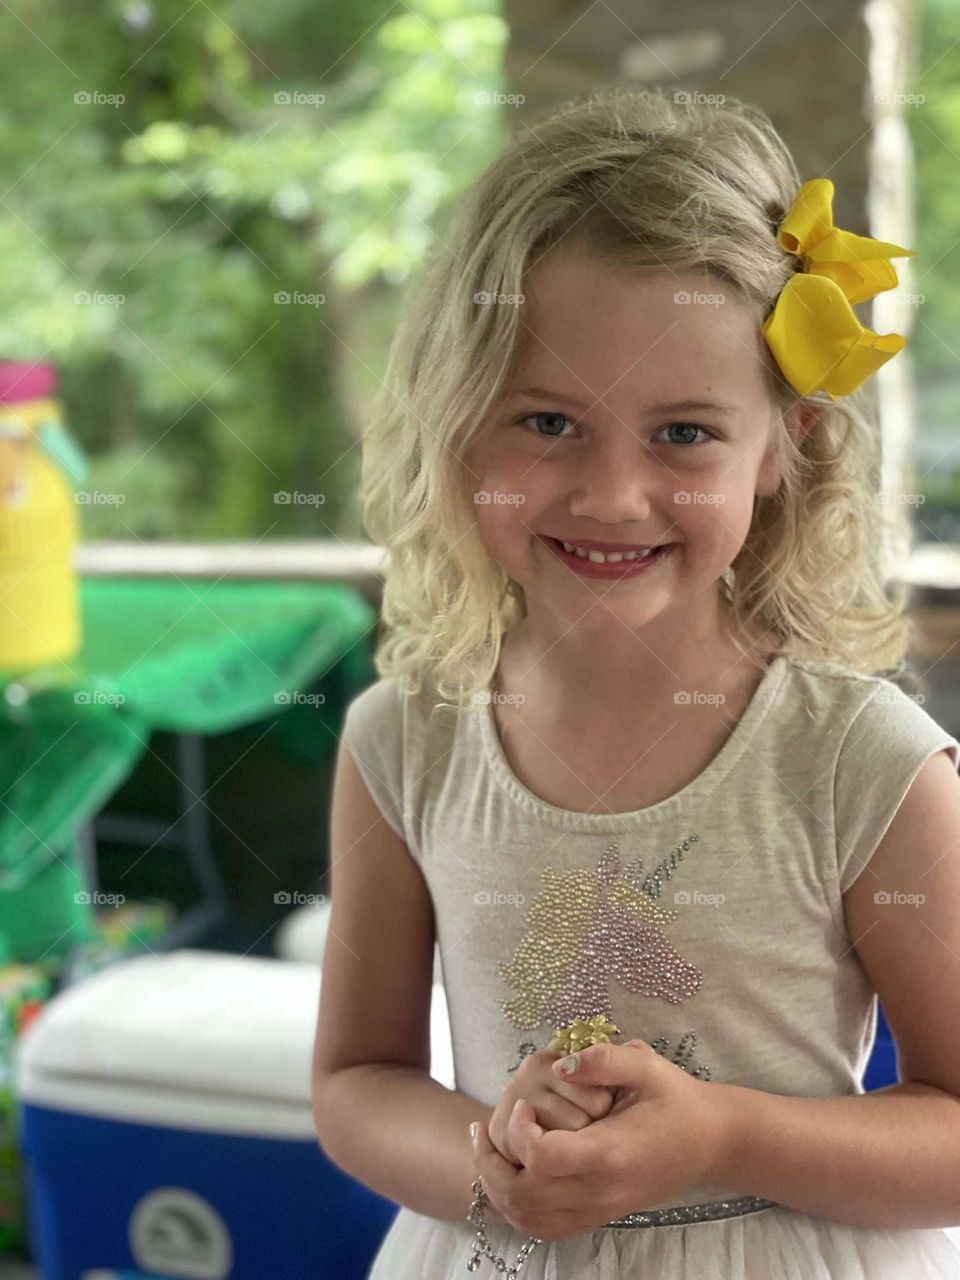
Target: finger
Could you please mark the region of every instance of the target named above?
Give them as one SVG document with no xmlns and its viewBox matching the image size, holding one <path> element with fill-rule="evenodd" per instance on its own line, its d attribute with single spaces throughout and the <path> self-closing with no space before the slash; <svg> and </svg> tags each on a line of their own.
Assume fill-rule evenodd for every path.
<svg viewBox="0 0 960 1280">
<path fill-rule="evenodd" d="M 556 1096 L 564 1099 L 592 1119 L 598 1119 L 607 1113 L 614 1100 L 614 1091 L 602 1085 L 578 1086 L 557 1078 L 557 1073 L 553 1073 L 557 1082 L 551 1086 L 551 1092 Z M 575 1128 L 575 1124 L 570 1123 L 548 1127 L 556 1127 Z M 548 1113 L 547 1119 L 553 1119 Z"/>
<path fill-rule="evenodd" d="M 508 1136 L 511 1149 L 515 1151 L 523 1166 L 529 1166 L 534 1146 L 543 1137 L 545 1130 L 537 1121 L 536 1109 L 524 1099 L 518 1099 L 508 1120 Z"/>
<path fill-rule="evenodd" d="M 552 1064 L 551 1070 L 558 1079 L 581 1085 L 603 1085 L 609 1087 L 625 1086 L 631 1088 L 641 1088 L 648 1075 L 650 1056 L 656 1053 L 652 1046 L 641 1040 L 633 1040 L 622 1045 L 603 1042 L 589 1046 Z"/>
<path fill-rule="evenodd" d="M 492 1143 L 488 1130 L 488 1122 L 484 1120 L 477 1122 L 476 1135 L 473 1139 L 474 1162 L 476 1171 L 483 1180 L 484 1186 L 488 1193 L 493 1192 L 492 1198 L 499 1198 L 519 1174 L 519 1170 L 509 1161 L 505 1159 Z"/>
<path fill-rule="evenodd" d="M 597 1108 L 597 1099 L 591 1099 L 589 1103 L 580 1102 L 569 1096 L 573 1092 L 588 1096 L 596 1091 L 587 1089 L 575 1091 L 558 1080 L 555 1085 L 551 1083 L 532 1091 L 525 1099 L 535 1110 L 537 1121 L 546 1130 L 575 1130 L 583 1128 L 593 1118 L 588 1110 L 588 1105 Z"/>
</svg>

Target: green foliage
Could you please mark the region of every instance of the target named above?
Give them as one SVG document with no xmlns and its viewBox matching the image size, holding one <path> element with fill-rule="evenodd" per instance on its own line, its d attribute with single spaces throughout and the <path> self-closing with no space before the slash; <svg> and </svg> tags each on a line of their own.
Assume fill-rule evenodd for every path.
<svg viewBox="0 0 960 1280">
<path fill-rule="evenodd" d="M 919 100 L 903 108 L 915 152 L 916 180 L 917 257 L 913 265 L 913 287 L 922 297 L 911 339 L 918 393 L 917 444 L 938 461 L 935 467 L 923 461 L 923 490 L 928 502 L 960 511 L 960 435 L 960 341 L 955 320 L 960 311 L 960 240 L 957 235 L 960 198 L 960 45 L 957 40 L 957 0 L 923 0 L 917 22 L 917 73 L 910 88 Z"/>
<path fill-rule="evenodd" d="M 403 6 L 360 0 L 349 5 L 290 0 L 204 0 L 186 7 L 181 0 L 13 0 L 6 6 L 0 72 L 10 89 L 0 106 L 0 351 L 6 359 L 50 359 L 60 370 L 69 426 L 91 458 L 91 488 L 122 495 L 123 501 L 82 509 L 85 537 L 221 537 L 332 536 L 350 524 L 359 453 L 336 387 L 375 381 L 390 329 L 381 316 L 346 349 L 336 321 L 360 297 L 386 295 L 391 304 L 430 246 L 433 219 L 498 151 L 504 129 L 496 108 L 479 106 L 476 95 L 498 90 L 505 29 L 492 0 L 406 0 Z M 301 505 L 274 500 L 284 490 L 323 496 Z"/>
</svg>

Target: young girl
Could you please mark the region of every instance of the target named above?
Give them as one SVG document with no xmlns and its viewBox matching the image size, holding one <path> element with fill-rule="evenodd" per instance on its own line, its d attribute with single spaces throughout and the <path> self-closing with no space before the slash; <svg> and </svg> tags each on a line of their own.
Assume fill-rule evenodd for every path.
<svg viewBox="0 0 960 1280">
<path fill-rule="evenodd" d="M 909 620 L 879 571 L 884 509 L 877 492 L 878 432 L 858 389 L 904 342 L 863 328 L 851 307 L 898 283 L 891 260 L 911 251 L 834 227 L 830 181 L 801 181 L 784 143 L 760 110 L 612 89 L 575 101 L 516 136 L 469 191 L 409 300 L 364 447 L 365 527 L 389 551 L 377 682 L 349 705 L 335 783 L 332 824 L 332 914 L 316 1040 L 314 1095 L 319 1137 L 328 1155 L 356 1178 L 401 1205 L 370 1273 L 371 1280 L 452 1280 L 468 1271 L 533 1280 L 956 1280 L 960 1253 L 948 1232 L 960 1219 L 960 747 L 902 687 Z M 456 1091 L 430 1078 L 430 1007 L 435 939 L 439 944 L 455 1060 Z M 866 1095 L 860 1082 L 876 1029 L 876 993 L 896 1036 L 902 1084 Z"/>
</svg>

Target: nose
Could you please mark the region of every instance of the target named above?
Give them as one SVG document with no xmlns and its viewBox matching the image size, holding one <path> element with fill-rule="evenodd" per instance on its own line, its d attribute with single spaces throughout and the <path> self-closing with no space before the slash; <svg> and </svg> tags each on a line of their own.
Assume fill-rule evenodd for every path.
<svg viewBox="0 0 960 1280">
<path fill-rule="evenodd" d="M 648 525 L 659 482 L 656 463 L 635 438 L 625 443 L 592 450 L 589 455 L 578 459 L 569 500 L 569 509 L 572 516 L 603 524 L 628 526 L 632 523 Z"/>
</svg>

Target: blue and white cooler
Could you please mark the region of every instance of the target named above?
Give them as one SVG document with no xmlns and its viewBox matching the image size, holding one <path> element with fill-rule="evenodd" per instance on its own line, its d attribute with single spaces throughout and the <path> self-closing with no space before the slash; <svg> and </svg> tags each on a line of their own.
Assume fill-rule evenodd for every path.
<svg viewBox="0 0 960 1280">
<path fill-rule="evenodd" d="M 326 1158 L 315 1135 L 309 1074 L 321 974 L 316 964 L 184 950 L 120 961 L 58 994 L 28 1026 L 18 1044 L 16 1060 L 32 1251 L 45 1280 L 123 1280 L 136 1276 L 192 1280 L 362 1280 L 398 1206 L 361 1185 Z M 453 1087 L 443 989 L 433 986 L 434 1077 Z"/>
</svg>

